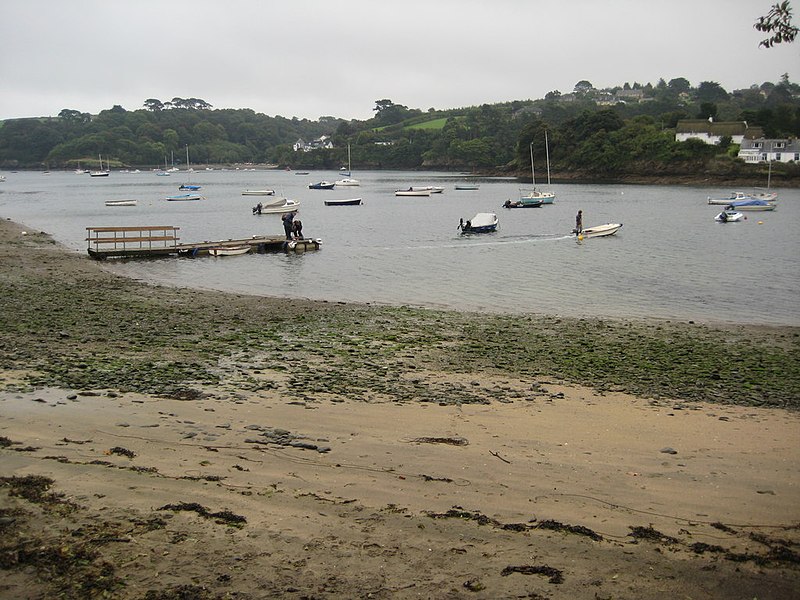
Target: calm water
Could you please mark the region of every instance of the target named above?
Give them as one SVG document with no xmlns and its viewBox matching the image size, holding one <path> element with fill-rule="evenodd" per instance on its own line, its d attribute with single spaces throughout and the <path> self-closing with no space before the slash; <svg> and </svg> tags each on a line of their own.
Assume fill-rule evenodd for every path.
<svg viewBox="0 0 800 600">
<path fill-rule="evenodd" d="M 110 268 L 127 276 L 164 284 L 199 287 L 262 295 L 515 313 L 541 313 L 575 316 L 643 317 L 741 323 L 800 325 L 800 280 L 797 223 L 800 216 L 800 190 L 782 190 L 777 211 L 750 213 L 745 223 L 718 224 L 712 219 L 720 208 L 707 205 L 706 198 L 731 192 L 726 188 L 613 185 L 556 185 L 557 203 L 537 209 L 503 210 L 502 202 L 518 197 L 520 185 L 511 179 L 480 179 L 478 191 L 455 191 L 454 184 L 465 179 L 445 173 L 354 172 L 362 186 L 331 191 L 306 189 L 310 182 L 339 179 L 338 173 L 318 171 L 305 175 L 279 171 L 199 171 L 191 175 L 191 183 L 203 185 L 204 201 L 181 203 L 163 201 L 186 179 L 179 174 L 160 178 L 149 172 L 97 178 L 67 172 L 39 173 L 4 173 L 8 180 L 0 185 L 0 215 L 50 233 L 73 250 L 84 254 L 86 226 L 147 225 L 176 225 L 185 242 L 283 234 L 279 215 L 252 216 L 251 208 L 259 198 L 241 196 L 242 190 L 270 188 L 299 202 L 305 235 L 323 239 L 323 249 L 317 253 L 115 262 Z M 578 241 L 568 237 L 578 208 L 583 210 L 585 226 L 621 221 L 625 225 L 615 237 Z M 477 212 L 497 212 L 501 224 L 495 234 L 461 236 L 456 228 L 460 217 L 470 218 Z M 446 192 L 426 198 L 396 198 L 392 191 L 412 185 L 440 185 Z M 363 206 L 326 207 L 323 200 L 363 197 Z M 137 198 L 138 207 L 105 207 L 105 199 Z"/>
</svg>

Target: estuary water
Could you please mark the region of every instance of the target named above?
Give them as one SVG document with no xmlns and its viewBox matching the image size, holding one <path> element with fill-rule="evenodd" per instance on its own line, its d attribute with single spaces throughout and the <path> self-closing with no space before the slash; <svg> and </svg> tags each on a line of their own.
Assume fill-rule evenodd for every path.
<svg viewBox="0 0 800 600">
<path fill-rule="evenodd" d="M 87 226 L 172 225 L 180 227 L 181 241 L 191 242 L 283 234 L 280 215 L 253 215 L 251 208 L 260 198 L 241 194 L 246 189 L 274 189 L 276 193 L 299 201 L 304 235 L 323 240 L 319 252 L 105 262 L 118 274 L 160 284 L 221 290 L 256 295 L 506 313 L 533 313 L 580 317 L 625 317 L 775 325 L 800 325 L 800 229 L 800 189 L 781 189 L 776 211 L 748 213 L 745 222 L 721 224 L 713 220 L 721 207 L 707 205 L 707 197 L 728 195 L 733 189 L 712 187 L 560 184 L 548 187 L 557 193 L 555 204 L 534 209 L 503 209 L 502 204 L 530 187 L 505 178 L 473 178 L 445 173 L 393 172 L 352 172 L 362 185 L 328 191 L 307 189 L 310 183 L 341 178 L 335 171 L 298 172 L 242 169 L 238 170 L 199 170 L 160 178 L 152 172 L 130 173 L 115 172 L 101 179 L 71 172 L 3 172 L 7 180 L 0 184 L 0 215 L 49 234 L 75 252 L 85 253 Z M 585 227 L 611 222 L 624 223 L 616 236 L 578 241 L 570 235 L 578 209 L 583 211 Z M 470 219 L 478 212 L 495 212 L 500 219 L 497 233 L 462 236 L 457 229 L 459 218 Z M 166 202 L 187 181 L 202 186 L 203 201 Z M 441 185 L 445 192 L 427 197 L 394 197 L 394 191 L 412 186 Z M 362 197 L 362 206 L 324 206 L 324 200 Z M 137 198 L 137 207 L 105 207 L 105 200 Z M 479 190 L 455 190 L 456 182 L 479 183 Z"/>
</svg>

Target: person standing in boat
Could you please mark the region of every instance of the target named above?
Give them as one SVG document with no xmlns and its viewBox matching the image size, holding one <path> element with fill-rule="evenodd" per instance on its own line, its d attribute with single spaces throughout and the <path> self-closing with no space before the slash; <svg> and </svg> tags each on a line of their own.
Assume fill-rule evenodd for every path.
<svg viewBox="0 0 800 600">
<path fill-rule="evenodd" d="M 296 212 L 292 211 L 291 212 L 285 213 L 282 217 L 286 240 L 291 240 L 292 238 L 294 217 L 296 214 Z"/>
<path fill-rule="evenodd" d="M 583 229 L 582 224 L 582 209 L 577 212 L 576 218 L 575 233 L 577 234 L 581 234 Z"/>
</svg>

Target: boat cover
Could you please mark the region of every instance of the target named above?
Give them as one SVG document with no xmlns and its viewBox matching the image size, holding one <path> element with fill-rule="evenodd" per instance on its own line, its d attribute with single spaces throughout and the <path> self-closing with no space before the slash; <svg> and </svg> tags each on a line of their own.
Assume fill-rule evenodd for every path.
<svg viewBox="0 0 800 600">
<path fill-rule="evenodd" d="M 769 203 L 763 200 L 757 199 L 748 199 L 750 200 L 735 201 L 730 203 L 730 206 L 736 207 L 747 206 L 769 206 Z"/>
<path fill-rule="evenodd" d="M 470 221 L 471 227 L 474 228 L 490 226 L 496 224 L 498 220 L 495 213 L 477 213 Z"/>
</svg>

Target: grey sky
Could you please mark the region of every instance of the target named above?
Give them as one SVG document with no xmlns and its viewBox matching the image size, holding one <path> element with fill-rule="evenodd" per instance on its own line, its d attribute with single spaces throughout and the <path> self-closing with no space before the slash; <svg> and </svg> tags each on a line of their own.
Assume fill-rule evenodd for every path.
<svg viewBox="0 0 800 600">
<path fill-rule="evenodd" d="M 371 117 L 376 100 L 386 98 L 409 107 L 446 109 L 498 102 L 541 98 L 550 91 L 570 92 L 578 81 L 586 79 L 598 88 L 684 77 L 696 86 L 702 81 L 715 81 L 729 91 L 768 81 L 777 82 L 785 72 L 795 83 L 800 77 L 800 41 L 766 50 L 757 46 L 764 35 L 752 27 L 757 17 L 766 14 L 775 0 L 406 0 L 394 2 L 371 0 L 4 0 L 0 1 L 0 118 L 56 115 L 65 108 L 94 113 L 118 104 L 131 111 L 141 108 L 145 99 L 200 98 L 217 108 L 249 108 L 266 115 L 316 119 L 322 116 L 364 119 Z M 800 20 L 800 2 L 795 2 L 795 24 Z"/>
</svg>

